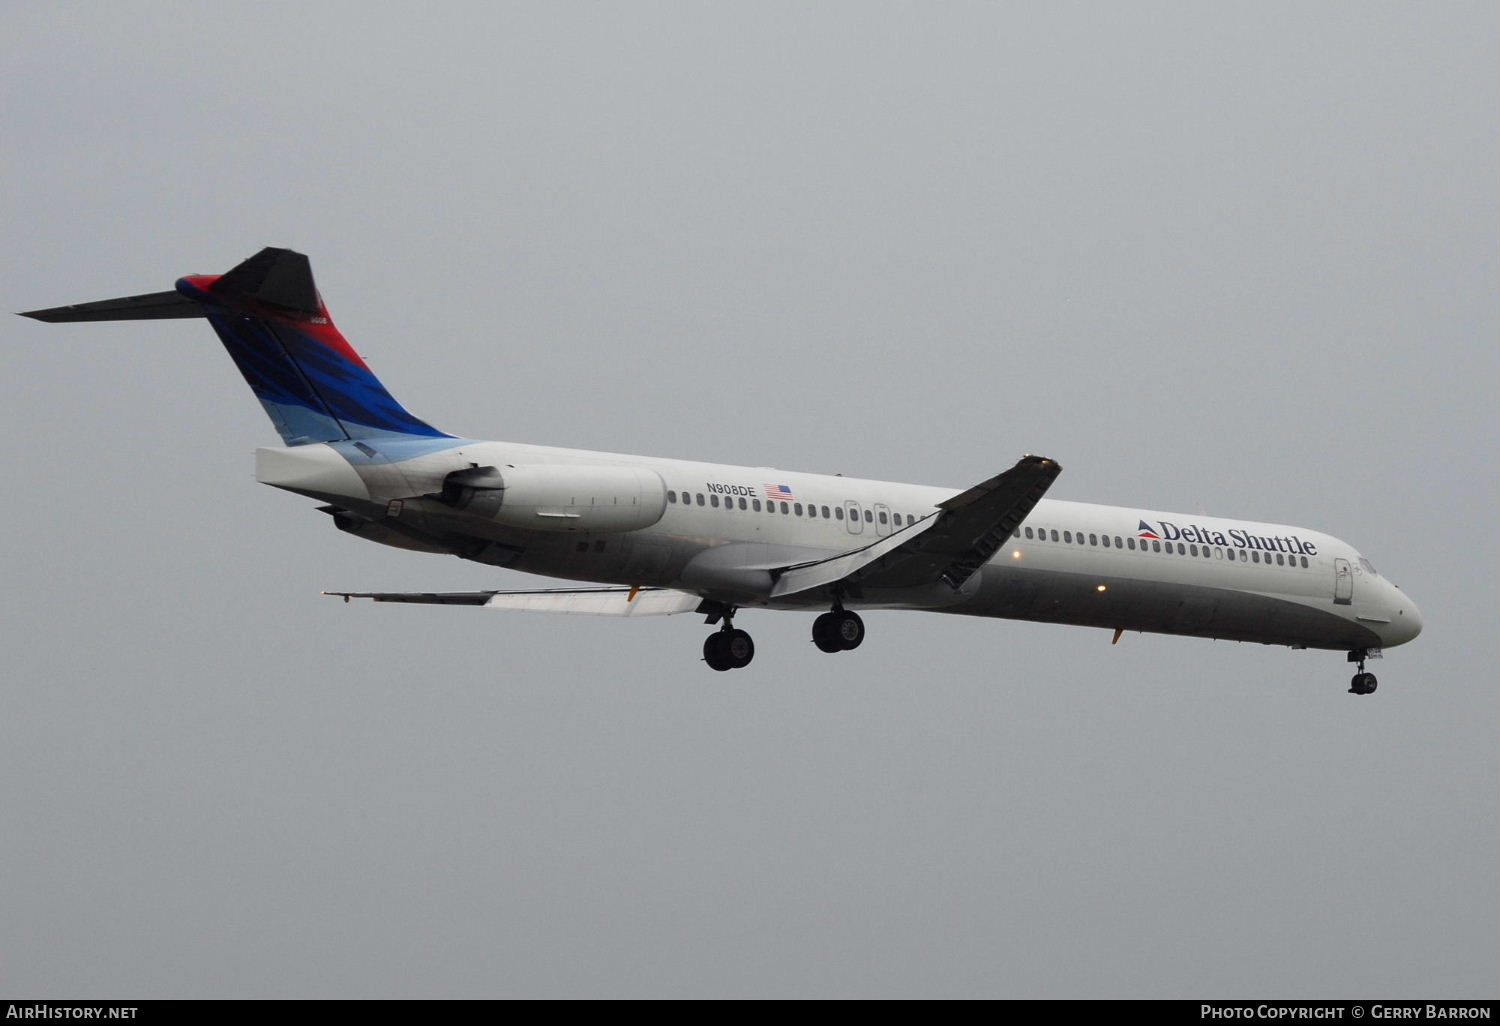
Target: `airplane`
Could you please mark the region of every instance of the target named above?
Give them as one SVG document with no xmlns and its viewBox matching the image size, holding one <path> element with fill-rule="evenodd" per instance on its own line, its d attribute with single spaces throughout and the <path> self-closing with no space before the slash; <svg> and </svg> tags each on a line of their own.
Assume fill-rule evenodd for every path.
<svg viewBox="0 0 1500 1026">
<path fill-rule="evenodd" d="M 815 474 L 465 438 L 434 428 L 398 403 L 336 328 L 317 290 L 306 255 L 268 247 L 221 275 L 186 275 L 171 290 L 22 313 L 48 323 L 138 319 L 207 318 L 285 443 L 256 450 L 256 480 L 317 501 L 338 530 L 367 541 L 593 585 L 585 588 L 444 593 L 324 592 L 345 599 L 478 606 L 492 609 L 628 616 L 698 613 L 715 629 L 703 643 L 703 659 L 715 672 L 744 668 L 756 654 L 752 637 L 734 624 L 741 611 L 762 609 L 812 612 L 811 641 L 824 654 L 856 650 L 866 637 L 860 609 L 914 610 L 1076 625 L 1113 630 L 1112 644 L 1127 630 L 1346 652 L 1357 668 L 1348 692 L 1373 694 L 1378 682 L 1364 662 L 1419 635 L 1423 620 L 1415 604 L 1353 547 L 1330 535 L 1300 527 L 1044 498 L 1062 467 L 1035 454 L 964 490 Z"/>
</svg>

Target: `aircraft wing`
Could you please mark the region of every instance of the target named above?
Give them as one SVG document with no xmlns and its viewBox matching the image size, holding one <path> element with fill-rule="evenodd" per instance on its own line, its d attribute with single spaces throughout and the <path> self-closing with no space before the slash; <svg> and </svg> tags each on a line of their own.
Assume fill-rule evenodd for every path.
<svg viewBox="0 0 1500 1026">
<path fill-rule="evenodd" d="M 383 593 L 323 592 L 346 599 L 363 598 L 384 602 L 480 606 L 495 609 L 599 615 L 632 616 L 667 615 L 695 610 L 703 600 L 698 595 L 673 589 L 651 588 L 594 588 L 570 590 L 564 589 L 529 591 L 493 591 L 442 593 Z"/>
<path fill-rule="evenodd" d="M 824 560 L 790 566 L 773 572 L 777 578 L 770 594 L 773 599 L 825 588 L 912 588 L 940 581 L 957 590 L 1001 547 L 1038 502 L 1062 470 L 1053 460 L 1027 455 L 1012 468 L 938 504 L 939 512 L 868 546 Z"/>
</svg>

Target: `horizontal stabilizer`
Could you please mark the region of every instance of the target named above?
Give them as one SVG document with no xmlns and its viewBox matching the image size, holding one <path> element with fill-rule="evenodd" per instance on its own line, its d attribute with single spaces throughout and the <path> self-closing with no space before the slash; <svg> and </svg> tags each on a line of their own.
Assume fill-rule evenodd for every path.
<svg viewBox="0 0 1500 1026">
<path fill-rule="evenodd" d="M 249 299 L 304 317 L 317 317 L 324 313 L 314 282 L 309 260 L 305 255 L 288 249 L 267 247 L 220 276 L 208 289 L 217 296 L 238 299 Z"/>
<path fill-rule="evenodd" d="M 595 588 L 527 591 L 491 591 L 448 593 L 363 593 L 323 592 L 346 599 L 367 598 L 379 602 L 483 606 L 487 608 L 521 611 L 623 616 L 668 615 L 695 610 L 703 600 L 696 594 L 671 589 L 653 588 Z"/>
<path fill-rule="evenodd" d="M 174 291 L 167 291 L 84 303 L 48 309 L 24 312 L 20 315 L 44 322 L 53 323 L 122 320 L 133 320 L 206 317 L 207 314 L 202 305 Z"/>
</svg>

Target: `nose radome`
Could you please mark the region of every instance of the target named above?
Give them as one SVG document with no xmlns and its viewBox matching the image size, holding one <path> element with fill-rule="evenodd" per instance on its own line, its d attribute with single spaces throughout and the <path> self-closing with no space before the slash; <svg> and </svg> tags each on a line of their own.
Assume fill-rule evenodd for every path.
<svg viewBox="0 0 1500 1026">
<path fill-rule="evenodd" d="M 1390 646 L 1403 644 L 1416 638 L 1422 631 L 1423 619 L 1416 605 L 1396 588 L 1394 598 L 1394 615 L 1386 632 L 1390 636 L 1384 643 Z"/>
</svg>

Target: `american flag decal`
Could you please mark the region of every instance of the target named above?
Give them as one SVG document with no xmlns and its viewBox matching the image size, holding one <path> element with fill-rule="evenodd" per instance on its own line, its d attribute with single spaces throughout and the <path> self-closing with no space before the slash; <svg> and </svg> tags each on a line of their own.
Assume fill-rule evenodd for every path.
<svg viewBox="0 0 1500 1026">
<path fill-rule="evenodd" d="M 768 499 L 784 501 L 792 501 L 794 497 L 792 490 L 787 486 L 783 484 L 763 484 L 763 488 Z"/>
</svg>

